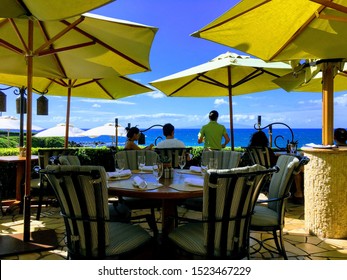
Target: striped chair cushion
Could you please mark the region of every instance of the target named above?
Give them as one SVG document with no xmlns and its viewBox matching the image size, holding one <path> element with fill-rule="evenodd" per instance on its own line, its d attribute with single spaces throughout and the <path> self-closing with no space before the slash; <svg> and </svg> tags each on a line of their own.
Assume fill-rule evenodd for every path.
<svg viewBox="0 0 347 280">
<path fill-rule="evenodd" d="M 80 219 L 95 219 L 101 217 L 106 220 L 109 220 L 109 215 L 106 172 L 102 166 L 95 166 L 59 165 L 61 166 L 48 165 L 46 171 L 67 172 L 88 172 L 93 170 L 99 172 L 101 176 L 100 180 L 100 184 L 93 184 L 90 176 L 85 176 L 81 175 L 75 178 L 67 173 L 61 178 L 48 173 L 48 178 L 56 192 L 61 204 L 61 213 L 69 217 L 73 216 Z M 96 254 L 99 245 L 98 238 L 98 234 L 104 234 L 105 244 L 106 246 L 110 244 L 110 237 L 108 223 L 105 223 L 103 232 L 99 232 L 97 222 L 84 223 L 82 220 L 75 220 L 67 219 L 72 239 L 78 241 L 80 247 L 79 250 L 82 255 L 85 254 L 86 244 L 91 244 L 92 255 Z"/>
<path fill-rule="evenodd" d="M 207 254 L 206 246 L 204 244 L 204 232 L 202 223 L 194 223 L 192 222 L 179 227 L 169 234 L 169 238 L 182 249 L 193 254 L 203 256 Z"/>
<path fill-rule="evenodd" d="M 252 164 L 259 164 L 268 168 L 272 166 L 272 158 L 270 155 L 271 152 L 273 156 L 273 153 L 269 147 L 258 147 L 254 146 L 252 147 L 248 147 L 246 148 L 246 152 Z"/>
<path fill-rule="evenodd" d="M 254 209 L 254 212 L 252 216 L 251 222 L 252 226 L 257 227 L 263 227 L 264 225 L 272 227 L 279 225 L 279 217 L 278 213 L 271 209 L 265 206 L 257 205 L 256 205 Z"/>
<path fill-rule="evenodd" d="M 145 155 L 146 159 L 146 165 L 153 165 L 153 163 L 157 161 L 158 157 L 158 155 L 156 152 L 148 150 L 124 150 L 126 151 L 121 151 L 116 153 L 115 158 L 115 160 L 120 159 L 124 159 L 125 161 L 125 169 L 137 170 L 138 168 L 137 160 L 139 155 Z"/>
<path fill-rule="evenodd" d="M 190 253 L 200 255 L 204 255 L 208 254 L 209 238 L 210 233 L 214 236 L 213 249 L 213 254 L 215 258 L 221 255 L 221 246 L 226 246 L 227 250 L 227 256 L 241 256 L 245 254 L 245 244 L 248 244 L 248 224 L 255 199 L 254 196 L 255 185 L 258 180 L 256 175 L 253 181 L 249 181 L 246 177 L 231 176 L 236 174 L 260 171 L 266 170 L 264 166 L 254 165 L 255 166 L 230 169 L 217 170 L 217 174 L 231 174 L 230 178 L 219 178 L 216 184 L 210 182 L 209 178 L 211 171 L 206 174 L 204 179 L 203 210 L 203 223 L 190 223 L 179 227 L 169 234 L 169 238 L 175 242 L 180 247 Z M 224 218 L 227 218 L 227 232 L 223 230 L 223 225 L 219 221 Z M 215 211 L 212 215 L 209 207 L 210 203 L 215 206 Z M 237 216 L 243 216 L 249 216 L 245 219 L 243 218 L 232 220 Z M 230 208 L 228 205 L 228 197 L 231 198 Z"/>
<path fill-rule="evenodd" d="M 223 213 L 226 201 L 226 197 L 232 196 L 231 207 L 229 211 L 229 217 L 232 218 L 238 215 L 247 215 L 251 203 L 253 198 L 253 190 L 249 191 L 245 190 L 245 185 L 246 177 L 241 177 L 237 179 L 234 189 L 229 188 L 232 181 L 236 179 L 232 178 L 219 178 L 217 185 L 211 184 L 205 177 L 204 183 L 203 220 L 209 219 L 208 212 L 208 203 L 211 203 L 210 198 L 210 188 L 217 188 L 215 204 L 216 204 L 215 218 L 220 220 L 223 216 Z M 217 173 L 222 174 L 232 174 L 254 172 L 262 170 L 265 170 L 265 167 L 258 165 L 242 167 L 228 170 L 217 170 Z M 246 221 L 237 221 L 229 221 L 228 231 L 231 236 L 235 236 L 241 240 L 238 240 L 238 244 L 243 244 L 244 240 L 243 241 L 244 233 L 236 233 L 235 230 L 243 229 L 245 228 L 243 224 Z M 215 239 L 214 243 L 215 251 L 218 255 L 222 232 L 222 223 L 217 223 L 215 229 Z M 230 251 L 234 250 L 235 240 L 228 238 L 227 250 Z M 208 242 L 208 225 L 204 224 L 204 245 L 206 246 Z M 240 203 L 243 195 L 246 195 L 242 209 L 240 209 Z"/>
<path fill-rule="evenodd" d="M 225 169 L 236 168 L 239 164 L 241 157 L 242 153 L 240 152 L 225 150 L 221 151 L 205 151 L 203 152 L 203 156 L 208 158 L 217 158 L 218 160 L 218 168 L 221 169 Z"/>
<path fill-rule="evenodd" d="M 63 155 L 59 157 L 59 160 L 60 164 L 65 165 L 81 165 L 80 161 L 78 157 L 79 156 L 71 155 Z"/>
<path fill-rule="evenodd" d="M 110 239 L 109 246 L 106 247 L 106 256 L 117 255 L 122 254 L 130 251 L 135 249 L 141 245 L 149 241 L 152 237 L 144 230 L 140 226 L 129 224 L 116 222 L 109 224 L 110 235 Z"/>
<path fill-rule="evenodd" d="M 287 188 L 288 183 L 292 176 L 295 169 L 299 164 L 299 160 L 293 156 L 282 155 L 278 159 L 276 164 L 281 170 L 277 173 L 273 174 L 270 183 L 268 197 L 269 199 L 274 198 L 279 198 L 283 196 Z M 278 202 L 272 202 L 268 203 L 268 207 L 273 210 L 277 212 L 281 212 L 281 203 L 277 201 Z"/>
<path fill-rule="evenodd" d="M 184 155 L 185 155 L 190 152 L 191 148 L 187 148 L 189 147 L 185 148 L 155 148 L 154 152 L 155 151 L 158 154 L 160 158 L 168 158 L 171 163 L 173 168 L 179 168 L 178 159 L 179 156 Z"/>
</svg>

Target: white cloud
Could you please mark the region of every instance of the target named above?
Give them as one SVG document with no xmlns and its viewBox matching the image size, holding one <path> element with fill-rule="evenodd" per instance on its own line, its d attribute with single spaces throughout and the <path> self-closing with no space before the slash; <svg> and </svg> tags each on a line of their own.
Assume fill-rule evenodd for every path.
<svg viewBox="0 0 347 280">
<path fill-rule="evenodd" d="M 343 107 L 347 106 L 347 94 L 344 94 L 340 96 L 334 98 L 334 103 L 337 105 L 343 106 Z"/>
<path fill-rule="evenodd" d="M 322 102 L 322 100 L 321 99 L 318 99 L 314 100 L 308 100 L 308 103 L 313 104 L 321 104 Z"/>
<path fill-rule="evenodd" d="M 120 100 L 116 100 L 100 99 L 82 99 L 79 101 L 87 103 L 95 103 L 110 104 L 114 104 L 131 105 L 136 105 L 136 103 L 127 101 Z"/>
<path fill-rule="evenodd" d="M 146 93 L 147 97 L 148 96 L 155 99 L 161 98 L 165 98 L 166 96 L 166 95 L 159 91 L 152 91 L 154 92 Z"/>
<path fill-rule="evenodd" d="M 221 98 L 217 99 L 215 99 L 214 104 L 215 105 L 218 107 L 219 106 L 226 104 L 227 104 L 229 103 L 225 100 Z M 235 103 L 232 104 L 235 105 Z"/>
<path fill-rule="evenodd" d="M 95 108 L 100 108 L 102 106 L 98 104 L 93 104 L 92 107 Z"/>
</svg>

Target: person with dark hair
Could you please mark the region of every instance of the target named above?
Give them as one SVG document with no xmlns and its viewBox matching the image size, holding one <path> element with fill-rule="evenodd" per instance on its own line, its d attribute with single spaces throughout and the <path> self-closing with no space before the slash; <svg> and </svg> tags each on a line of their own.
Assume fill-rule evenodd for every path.
<svg viewBox="0 0 347 280">
<path fill-rule="evenodd" d="M 217 111 L 213 110 L 209 113 L 209 119 L 210 119 L 209 123 L 203 126 L 200 131 L 198 135 L 198 142 L 199 144 L 204 142 L 204 148 L 208 150 L 219 150 L 226 147 L 226 146 L 230 141 L 229 135 L 227 133 L 225 126 L 218 123 L 217 124 L 218 117 L 219 115 Z M 224 136 L 224 143 L 222 144 L 221 145 L 222 139 Z"/>
<path fill-rule="evenodd" d="M 334 139 L 337 146 L 346 146 L 347 136 L 347 130 L 343 128 L 336 128 L 334 131 Z"/>
<path fill-rule="evenodd" d="M 174 134 L 174 126 L 170 123 L 168 123 L 163 126 L 163 135 L 167 138 L 157 144 L 157 148 L 185 148 L 185 144 L 181 141 L 177 139 L 175 139 Z"/>
<path fill-rule="evenodd" d="M 258 131 L 252 134 L 250 140 L 248 147 L 249 146 L 254 146 L 267 147 L 269 146 L 269 142 L 268 138 L 265 133 L 261 130 L 258 130 Z"/>
<path fill-rule="evenodd" d="M 141 133 L 140 132 L 139 128 L 135 127 L 131 127 L 131 128 L 128 127 L 126 128 L 127 132 L 127 141 L 125 145 L 124 150 L 141 150 L 141 148 L 136 144 L 135 143 L 139 138 Z M 151 150 L 154 145 L 153 144 L 149 144 L 151 145 L 145 147 L 144 149 L 146 149 Z"/>
<path fill-rule="evenodd" d="M 295 184 L 295 189 L 290 198 L 290 201 L 296 204 L 303 204 L 304 202 L 304 192 L 302 186 L 302 178 L 304 170 L 303 165 L 302 168 L 299 173 L 295 174 L 294 179 Z M 265 133 L 261 130 L 259 130 L 254 133 L 251 136 L 249 144 L 249 147 L 269 147 L 269 142 L 268 138 Z M 272 149 L 269 149 L 270 165 L 271 163 L 271 166 L 277 165 L 276 164 L 278 158 L 275 154 Z M 245 154 L 242 158 L 243 164 L 247 163 L 247 158 Z"/>
<path fill-rule="evenodd" d="M 258 130 L 251 135 L 248 147 L 269 147 L 269 141 L 264 131 L 260 130 Z M 271 167 L 275 165 L 277 161 L 277 157 L 271 148 L 270 150 L 269 148 L 269 154 Z M 242 159 L 244 165 L 248 165 L 252 163 L 248 162 L 247 161 L 246 154 L 245 154 Z"/>
</svg>

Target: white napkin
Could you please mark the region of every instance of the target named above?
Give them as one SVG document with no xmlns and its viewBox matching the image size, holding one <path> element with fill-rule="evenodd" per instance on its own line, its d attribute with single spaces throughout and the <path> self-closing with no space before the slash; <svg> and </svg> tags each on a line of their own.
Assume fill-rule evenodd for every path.
<svg viewBox="0 0 347 280">
<path fill-rule="evenodd" d="M 144 171 L 152 171 L 153 170 L 153 166 L 143 166 L 142 169 Z"/>
<path fill-rule="evenodd" d="M 108 178 L 117 178 L 131 175 L 132 174 L 130 169 L 124 169 L 126 170 L 111 172 L 107 172 Z"/>
<path fill-rule="evenodd" d="M 201 173 L 201 167 L 197 166 L 190 166 L 190 171 L 194 172 Z"/>
<path fill-rule="evenodd" d="M 141 189 L 143 189 L 147 188 L 147 184 L 145 180 L 144 180 L 140 177 L 139 176 L 135 176 L 133 179 L 133 185 Z"/>
<path fill-rule="evenodd" d="M 185 184 L 190 184 L 188 185 L 203 187 L 204 181 L 204 179 L 202 178 L 187 178 L 184 180 Z"/>
</svg>

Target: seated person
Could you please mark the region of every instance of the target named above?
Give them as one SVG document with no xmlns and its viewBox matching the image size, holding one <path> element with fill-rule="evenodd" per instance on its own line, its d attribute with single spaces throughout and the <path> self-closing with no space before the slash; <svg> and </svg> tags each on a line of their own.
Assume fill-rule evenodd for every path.
<svg viewBox="0 0 347 280">
<path fill-rule="evenodd" d="M 163 126 L 163 135 L 167 138 L 157 144 L 157 148 L 185 148 L 185 144 L 181 141 L 177 139 L 174 138 L 174 127 L 172 124 L 168 123 Z"/>
<path fill-rule="evenodd" d="M 250 140 L 248 147 L 269 147 L 269 142 L 268 138 L 265 133 L 261 130 L 259 130 L 257 131 L 251 135 Z M 277 157 L 271 148 L 269 151 L 270 161 L 270 165 L 272 166 L 276 165 L 277 159 Z M 243 167 L 244 166 L 253 164 L 249 159 L 247 154 L 244 154 L 241 159 Z"/>
<path fill-rule="evenodd" d="M 157 144 L 157 148 L 161 149 L 162 148 L 185 148 L 185 144 L 181 141 L 175 138 L 174 135 L 174 126 L 170 123 L 168 123 L 163 126 L 163 135 L 167 138 Z M 192 157 L 193 156 L 188 153 L 186 153 L 186 159 L 187 161 L 191 160 Z"/>
<path fill-rule="evenodd" d="M 334 131 L 334 139 L 337 146 L 346 146 L 347 136 L 347 130 L 343 128 L 336 128 Z"/>
<path fill-rule="evenodd" d="M 127 141 L 124 147 L 124 150 L 141 150 L 141 148 L 136 144 L 134 143 L 139 139 L 140 135 L 140 130 L 136 127 L 127 128 L 129 127 L 126 128 L 127 132 Z M 145 147 L 144 149 L 151 150 L 154 145 L 153 144 L 149 144 L 151 145 Z"/>
</svg>

